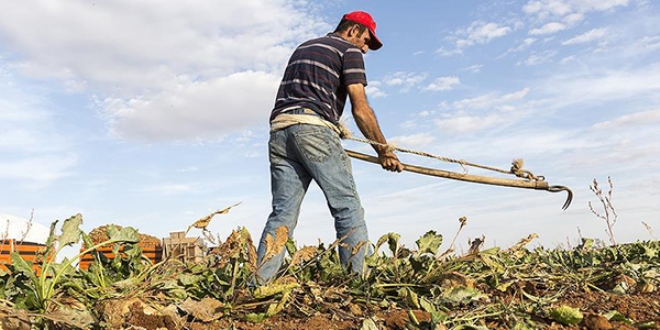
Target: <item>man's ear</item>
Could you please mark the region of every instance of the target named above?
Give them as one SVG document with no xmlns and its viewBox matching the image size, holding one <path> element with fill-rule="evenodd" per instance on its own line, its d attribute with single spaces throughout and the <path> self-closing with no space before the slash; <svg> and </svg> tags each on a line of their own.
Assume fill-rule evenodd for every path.
<svg viewBox="0 0 660 330">
<path fill-rule="evenodd" d="M 359 25 L 355 24 L 348 29 L 348 31 L 347 35 L 350 37 L 352 37 L 359 34 Z"/>
</svg>

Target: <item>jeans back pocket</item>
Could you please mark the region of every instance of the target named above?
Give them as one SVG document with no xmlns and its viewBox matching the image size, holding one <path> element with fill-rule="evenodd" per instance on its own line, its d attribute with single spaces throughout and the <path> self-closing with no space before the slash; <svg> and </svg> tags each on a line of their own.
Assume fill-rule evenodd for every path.
<svg viewBox="0 0 660 330">
<path fill-rule="evenodd" d="M 324 162 L 332 155 L 331 140 L 333 138 L 329 133 L 329 129 L 320 127 L 315 127 L 308 130 L 301 130 L 294 133 L 296 144 L 300 152 L 307 162 Z"/>
</svg>

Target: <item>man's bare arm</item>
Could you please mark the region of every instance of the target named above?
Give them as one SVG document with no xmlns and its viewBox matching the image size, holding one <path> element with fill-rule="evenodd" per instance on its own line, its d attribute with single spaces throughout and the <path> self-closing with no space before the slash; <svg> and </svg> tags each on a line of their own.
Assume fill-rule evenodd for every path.
<svg viewBox="0 0 660 330">
<path fill-rule="evenodd" d="M 375 115 L 367 101 L 364 85 L 358 83 L 347 86 L 348 93 L 352 104 L 352 113 L 356 123 L 361 132 L 367 139 L 381 143 L 386 144 L 387 142 L 379 126 Z M 403 170 L 403 165 L 399 162 L 398 158 L 392 151 L 388 151 L 385 146 L 373 146 L 379 157 L 381 166 L 386 170 L 400 172 Z"/>
</svg>

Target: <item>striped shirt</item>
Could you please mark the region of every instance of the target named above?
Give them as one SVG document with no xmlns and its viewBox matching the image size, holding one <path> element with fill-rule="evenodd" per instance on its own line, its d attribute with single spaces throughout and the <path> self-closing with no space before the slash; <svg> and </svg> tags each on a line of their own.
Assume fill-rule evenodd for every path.
<svg viewBox="0 0 660 330">
<path fill-rule="evenodd" d="M 337 124 L 343 112 L 347 96 L 347 86 L 356 83 L 367 85 L 366 75 L 362 53 L 359 48 L 335 34 L 330 34 L 326 36 L 310 40 L 299 46 L 292 55 L 289 61 L 279 88 L 274 108 L 271 115 L 271 120 L 279 114 L 289 109 L 301 107 L 311 109 L 332 123 Z"/>
</svg>

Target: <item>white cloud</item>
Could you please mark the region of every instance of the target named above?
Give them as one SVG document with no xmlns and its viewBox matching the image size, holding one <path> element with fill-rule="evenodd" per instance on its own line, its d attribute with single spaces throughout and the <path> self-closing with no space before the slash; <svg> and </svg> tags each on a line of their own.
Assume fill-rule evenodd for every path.
<svg viewBox="0 0 660 330">
<path fill-rule="evenodd" d="M 71 175 L 77 164 L 78 156 L 73 150 L 71 141 L 56 123 L 55 118 L 44 109 L 48 108 L 47 103 L 38 96 L 27 93 L 14 81 L 9 73 L 4 70 L 0 61 L 0 156 L 0 178 L 28 182 L 31 186 L 40 188 L 55 180 Z"/>
<path fill-rule="evenodd" d="M 568 26 L 572 26 L 584 20 L 584 14 L 582 13 L 573 13 L 575 14 L 570 14 L 566 16 L 562 19 L 564 23 L 568 25 Z"/>
<path fill-rule="evenodd" d="M 540 27 L 534 28 L 529 31 L 529 35 L 543 35 L 556 33 L 563 30 L 569 29 L 585 19 L 585 14 L 590 12 L 614 10 L 617 7 L 628 5 L 629 0 L 533 0 L 527 2 L 522 9 L 524 13 L 530 16 L 535 24 L 544 24 Z"/>
<path fill-rule="evenodd" d="M 558 74 L 543 83 L 544 92 L 555 96 L 555 102 L 558 107 L 587 102 L 599 103 L 620 100 L 630 100 L 657 96 L 660 91 L 660 65 L 654 64 L 633 69 L 621 70 L 604 70 L 585 72 L 573 72 L 565 74 Z"/>
<path fill-rule="evenodd" d="M 655 50 L 660 49 L 660 36 L 656 36 L 648 37 L 650 36 L 645 36 L 635 42 L 634 46 L 647 50 Z"/>
<path fill-rule="evenodd" d="M 485 44 L 496 38 L 502 37 L 511 32 L 511 28 L 506 26 L 501 26 L 498 24 L 492 22 L 488 23 L 481 21 L 474 21 L 468 28 L 457 31 L 457 35 L 463 35 L 467 36 L 466 38 L 457 40 L 455 45 L 459 48 L 463 48 L 477 44 Z"/>
<path fill-rule="evenodd" d="M 483 65 L 479 64 L 475 65 L 474 65 L 464 68 L 463 70 L 472 72 L 473 73 L 478 73 L 480 72 Z"/>
<path fill-rule="evenodd" d="M 511 93 L 499 95 L 495 93 L 490 93 L 473 98 L 456 101 L 452 103 L 452 108 L 456 110 L 452 113 L 446 113 L 434 121 L 436 126 L 443 132 L 458 133 L 466 133 L 483 130 L 497 125 L 513 123 L 526 114 L 516 106 L 526 98 L 530 91 L 528 87 Z M 485 111 L 473 115 L 474 110 L 485 110 Z"/>
<path fill-rule="evenodd" d="M 114 133 L 123 138 L 133 138 L 149 140 L 178 140 L 193 139 L 197 137 L 211 138 L 249 127 L 259 122 L 266 123 L 272 106 L 280 77 L 262 72 L 243 72 L 199 82 L 186 82 L 171 90 L 163 91 L 157 94 L 149 94 L 127 100 L 109 98 L 101 102 L 115 129 Z"/>
<path fill-rule="evenodd" d="M 39 156 L 20 156 L 13 159 L 0 162 L 0 178 L 5 179 L 18 179 L 30 182 L 37 182 L 44 184 L 73 174 L 72 170 L 77 164 L 77 156 L 74 154 L 47 154 Z"/>
<path fill-rule="evenodd" d="M 122 136 L 148 138 L 194 138 L 198 134 L 207 136 L 224 134 L 235 129 L 264 122 L 274 97 L 274 92 L 281 70 L 293 47 L 307 38 L 320 35 L 332 28 L 319 18 L 299 7 L 301 3 L 293 0 L 220 2 L 197 0 L 185 3 L 175 1 L 154 3 L 121 0 L 112 2 L 92 2 L 75 1 L 57 4 L 30 2 L 3 5 L 0 29 L 5 47 L 22 56 L 11 64 L 15 71 L 37 78 L 57 78 L 72 90 L 88 89 L 102 99 L 113 100 L 112 107 L 103 109 L 108 116 L 112 129 Z M 170 105 L 191 106 L 186 109 L 171 109 Z M 248 104 L 237 103 L 237 97 L 244 97 Z M 257 111 L 263 111 L 264 115 L 257 118 Z M 219 120 L 229 114 L 229 120 Z"/>
<path fill-rule="evenodd" d="M 453 76 L 446 77 L 441 77 L 437 78 L 430 84 L 423 89 L 427 91 L 445 91 L 452 90 L 454 86 L 460 84 L 460 78 Z"/>
<path fill-rule="evenodd" d="M 475 98 L 465 99 L 458 101 L 453 102 L 452 105 L 455 109 L 482 109 L 495 107 L 495 106 L 517 101 L 524 99 L 529 93 L 529 88 L 524 88 L 520 90 L 512 93 L 510 93 L 499 96 L 493 93 L 486 94 Z"/>
<path fill-rule="evenodd" d="M 387 96 L 387 94 L 378 87 L 373 85 L 371 82 L 365 89 L 368 97 L 376 99 L 377 98 L 382 98 Z"/>
<path fill-rule="evenodd" d="M 542 26 L 542 27 L 530 30 L 529 33 L 531 35 L 539 35 L 552 34 L 563 30 L 566 29 L 566 25 L 562 23 L 558 22 L 551 22 Z"/>
<path fill-rule="evenodd" d="M 388 138 L 388 142 L 391 142 L 400 147 L 405 148 L 419 149 L 432 143 L 435 141 L 434 135 L 427 133 L 418 133 L 420 134 L 405 135 Z"/>
<path fill-rule="evenodd" d="M 434 53 L 439 55 L 443 57 L 449 57 L 455 55 L 462 54 L 463 52 L 463 50 L 459 48 L 454 48 L 449 50 L 444 48 L 445 47 L 442 47 L 435 50 Z"/>
<path fill-rule="evenodd" d="M 578 11 L 582 12 L 597 11 L 605 11 L 620 6 L 627 6 L 630 1 L 628 0 L 575 0 L 574 5 Z"/>
<path fill-rule="evenodd" d="M 443 132 L 466 133 L 470 132 L 479 131 L 495 125 L 509 121 L 510 117 L 499 114 L 493 114 L 482 116 L 462 114 L 458 114 L 445 119 L 437 119 L 435 122 L 436 126 Z"/>
<path fill-rule="evenodd" d="M 572 45 L 586 43 L 596 40 L 600 39 L 606 35 L 607 29 L 605 28 L 596 28 L 598 29 L 593 29 L 563 42 L 562 41 L 562 45 Z"/>
<path fill-rule="evenodd" d="M 523 64 L 530 66 L 539 65 L 547 62 L 551 60 L 557 53 L 556 51 L 543 51 L 545 52 L 534 53 L 529 56 L 528 57 L 525 61 L 519 62 L 518 61 L 518 65 Z"/>
<path fill-rule="evenodd" d="M 497 57 L 496 59 L 500 59 L 503 58 L 508 55 L 514 53 L 522 52 L 530 48 L 537 40 L 536 38 L 526 38 L 517 46 L 509 48 L 507 51 Z"/>
<path fill-rule="evenodd" d="M 535 14 L 542 18 L 562 16 L 562 17 L 571 15 L 577 13 L 585 13 L 593 11 L 605 11 L 620 6 L 627 6 L 630 0 L 534 0 L 526 3 L 523 7 L 523 12 L 529 14 Z"/>
<path fill-rule="evenodd" d="M 404 72 L 400 71 L 390 75 L 388 75 L 382 78 L 382 83 L 388 86 L 402 86 L 401 92 L 406 92 L 411 89 L 416 87 L 427 78 L 427 73 Z"/>
<path fill-rule="evenodd" d="M 651 110 L 638 112 L 621 116 L 613 120 L 600 122 L 593 125 L 593 129 L 619 129 L 623 127 L 636 127 L 642 125 L 656 125 L 660 123 L 660 108 L 655 110 Z"/>
<path fill-rule="evenodd" d="M 169 195 L 184 194 L 199 192 L 197 185 L 191 184 L 164 183 L 163 183 L 155 185 L 143 187 L 138 189 L 139 192 L 153 194 Z"/>
<path fill-rule="evenodd" d="M 487 23 L 482 21 L 474 21 L 466 28 L 455 31 L 451 37 L 448 37 L 449 40 L 453 40 L 455 46 L 451 49 L 439 48 L 434 53 L 444 56 L 450 56 L 462 53 L 465 48 L 470 47 L 476 44 L 485 44 L 490 42 L 495 39 L 502 37 L 512 32 L 512 28 L 507 26 L 501 26 L 500 24 L 492 22 Z"/>
<path fill-rule="evenodd" d="M 572 9 L 570 5 L 566 1 L 558 0 L 544 0 L 540 1 L 530 1 L 523 6 L 523 12 L 530 14 L 536 13 L 540 15 L 546 15 L 550 14 L 560 16 L 562 16 L 570 13 Z"/>
</svg>

